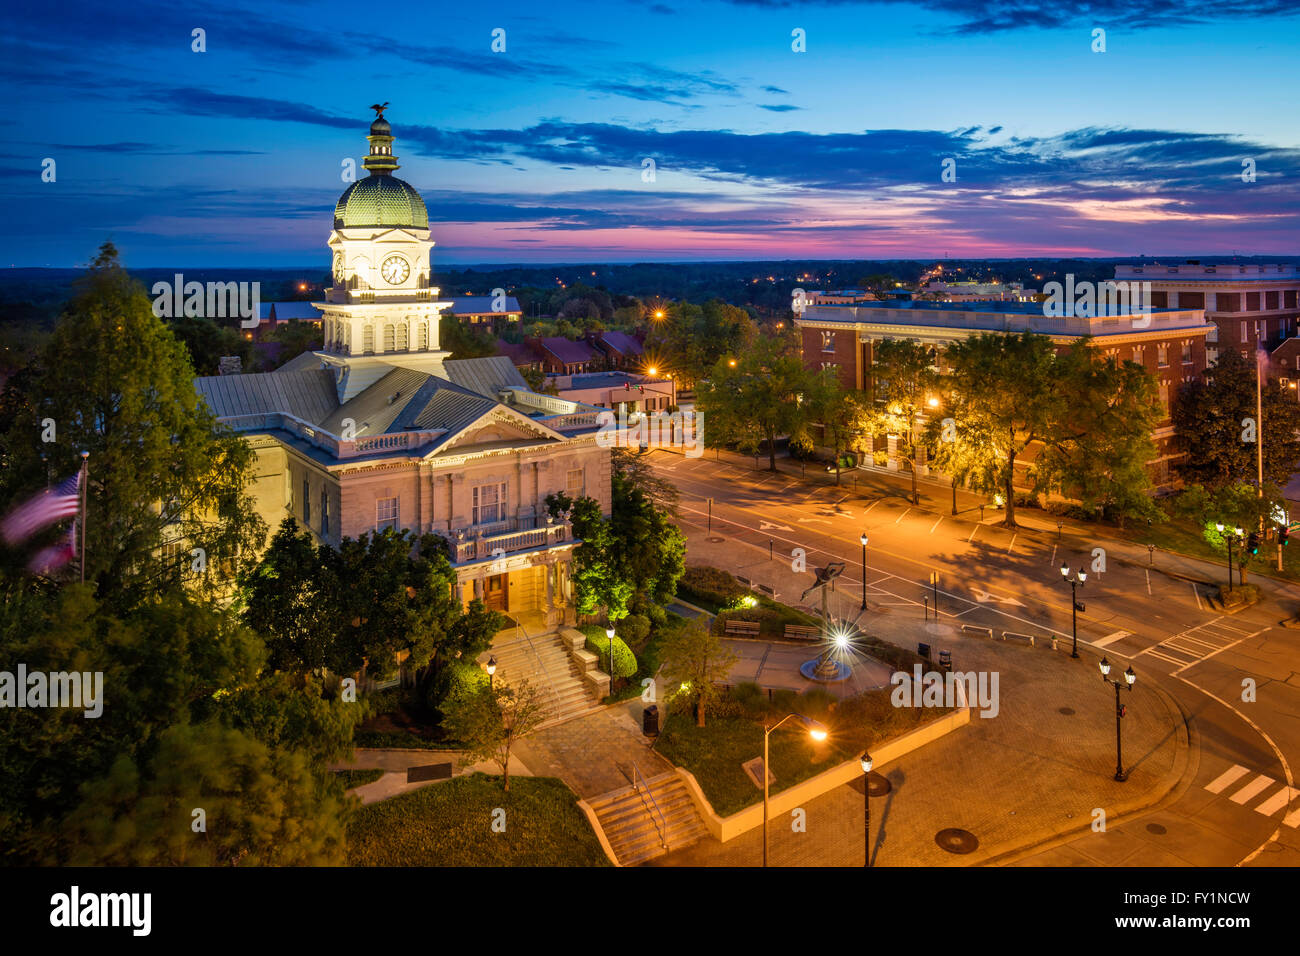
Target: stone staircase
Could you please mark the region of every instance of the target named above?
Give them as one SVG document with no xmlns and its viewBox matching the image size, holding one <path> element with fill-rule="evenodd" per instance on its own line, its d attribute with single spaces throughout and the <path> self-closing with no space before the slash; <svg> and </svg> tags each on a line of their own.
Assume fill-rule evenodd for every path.
<svg viewBox="0 0 1300 956">
<path fill-rule="evenodd" d="M 670 771 L 647 779 L 638 778 L 639 787 L 627 787 L 590 800 L 589 804 L 620 864 L 624 866 L 633 866 L 675 850 L 691 846 L 709 834 L 683 779 L 675 772 Z"/>
<path fill-rule="evenodd" d="M 480 664 L 495 656 L 497 665 L 496 679 L 508 682 L 523 679 L 541 690 L 549 713 L 541 727 L 549 726 L 600 710 L 600 700 L 608 694 L 609 676 L 595 670 L 596 656 L 582 648 L 586 638 L 580 632 L 569 628 L 542 634 L 531 634 L 517 628 L 499 633 L 489 651 L 480 656 Z"/>
</svg>

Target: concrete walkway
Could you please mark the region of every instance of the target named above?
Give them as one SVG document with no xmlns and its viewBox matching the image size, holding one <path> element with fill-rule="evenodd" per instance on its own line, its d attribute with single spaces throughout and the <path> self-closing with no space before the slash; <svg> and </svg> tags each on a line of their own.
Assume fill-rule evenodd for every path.
<svg viewBox="0 0 1300 956">
<path fill-rule="evenodd" d="M 642 702 L 637 698 L 629 702 L 613 705 L 595 713 L 536 731 L 518 744 L 515 751 L 535 775 L 556 776 L 563 780 L 581 797 L 589 799 L 629 786 L 633 763 L 645 778 L 672 770 L 674 765 L 648 748 L 652 741 L 641 733 Z"/>
<path fill-rule="evenodd" d="M 330 770 L 383 769 L 385 774 L 374 782 L 354 788 L 348 792 L 360 797 L 363 805 L 374 803 L 441 781 L 431 780 L 408 782 L 409 768 L 450 763 L 453 777 L 479 772 L 500 775 L 500 765 L 491 761 L 463 764 L 464 754 L 458 751 L 410 749 L 376 749 L 356 748 L 353 761 L 332 765 Z M 533 776 L 529 768 L 511 752 L 510 775 Z"/>
</svg>

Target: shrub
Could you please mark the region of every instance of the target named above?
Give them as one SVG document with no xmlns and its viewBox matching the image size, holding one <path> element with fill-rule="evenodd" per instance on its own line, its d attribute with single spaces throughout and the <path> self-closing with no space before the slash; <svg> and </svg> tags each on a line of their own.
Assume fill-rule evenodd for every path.
<svg viewBox="0 0 1300 956">
<path fill-rule="evenodd" d="M 440 709 L 449 698 L 460 698 L 489 683 L 489 678 L 485 671 L 475 663 L 456 661 L 444 667 L 431 685 L 427 704 L 432 709 Z"/>
<path fill-rule="evenodd" d="M 689 566 L 678 582 L 678 592 L 684 594 L 688 599 L 694 597 L 720 608 L 730 604 L 737 598 L 750 592 L 729 573 L 720 569 L 707 566 Z"/>
<path fill-rule="evenodd" d="M 887 451 L 874 451 L 872 454 L 874 464 L 878 467 L 887 467 L 889 458 Z"/>
<path fill-rule="evenodd" d="M 658 604 L 651 603 L 647 605 L 646 614 L 651 624 L 656 630 L 665 626 L 668 619 L 668 612 Z"/>
<path fill-rule="evenodd" d="M 621 637 L 629 644 L 640 645 L 649 636 L 650 628 L 650 619 L 642 614 L 632 614 L 620 621 L 615 625 Z"/>
<path fill-rule="evenodd" d="M 754 621 L 760 623 L 760 634 L 765 637 L 778 638 L 784 637 L 784 629 L 787 624 L 816 626 L 820 621 L 806 614 L 765 598 L 760 598 L 757 607 L 744 608 L 722 611 L 715 617 L 712 627 L 715 633 L 725 633 L 725 624 L 727 620 Z"/>
<path fill-rule="evenodd" d="M 635 654 L 617 634 L 614 639 L 613 661 L 614 669 L 613 677 L 622 678 L 629 678 L 637 673 L 638 666 Z M 609 661 L 609 640 L 601 629 L 593 628 L 587 630 L 586 648 L 596 654 L 602 668 L 608 667 Z"/>
</svg>

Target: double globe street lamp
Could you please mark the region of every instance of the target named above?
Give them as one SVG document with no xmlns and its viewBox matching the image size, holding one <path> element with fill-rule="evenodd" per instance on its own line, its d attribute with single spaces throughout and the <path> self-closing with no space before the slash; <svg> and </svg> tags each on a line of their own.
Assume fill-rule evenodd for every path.
<svg viewBox="0 0 1300 956">
<path fill-rule="evenodd" d="M 1074 578 L 1070 576 L 1071 572 L 1067 565 L 1062 565 L 1060 570 L 1063 577 L 1072 587 L 1072 632 L 1073 636 L 1071 658 L 1079 658 L 1077 647 L 1077 612 L 1086 610 L 1085 606 L 1077 601 L 1077 589 L 1083 586 L 1088 574 L 1082 570 L 1075 572 Z"/>
<path fill-rule="evenodd" d="M 1234 537 L 1239 540 L 1245 537 L 1244 530 L 1239 527 L 1225 531 L 1225 525 L 1221 522 L 1216 522 L 1215 526 L 1216 530 L 1222 534 L 1226 543 L 1227 549 L 1228 590 L 1231 591 L 1232 587 L 1232 549 Z"/>
<path fill-rule="evenodd" d="M 1115 688 L 1116 747 L 1117 753 L 1117 760 L 1116 771 L 1113 779 L 1118 782 L 1123 782 L 1127 779 L 1127 775 L 1123 768 L 1121 744 L 1121 719 L 1126 713 L 1125 707 L 1121 704 L 1120 693 L 1121 687 L 1126 686 L 1131 693 L 1137 676 L 1130 665 L 1123 673 L 1123 681 L 1110 679 L 1109 675 L 1111 668 L 1110 662 L 1104 657 L 1098 664 L 1104 681 Z"/>
</svg>

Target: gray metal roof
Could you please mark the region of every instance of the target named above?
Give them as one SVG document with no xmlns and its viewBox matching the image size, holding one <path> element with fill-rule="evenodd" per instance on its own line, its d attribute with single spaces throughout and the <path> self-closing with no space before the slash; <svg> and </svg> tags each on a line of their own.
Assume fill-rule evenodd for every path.
<svg viewBox="0 0 1300 956">
<path fill-rule="evenodd" d="M 277 369 L 273 370 L 273 374 L 319 369 L 323 367 L 321 361 L 311 350 L 303 352 L 286 362 Z"/>
<path fill-rule="evenodd" d="M 287 413 L 309 422 L 318 423 L 338 407 L 337 391 L 333 374 L 326 370 L 298 371 L 200 377 L 195 379 L 195 388 L 218 418 L 271 413 Z"/>
<path fill-rule="evenodd" d="M 474 393 L 496 400 L 503 389 L 514 387 L 528 389 L 527 384 L 509 356 L 490 356 L 481 358 L 445 361 L 444 372 L 450 381 Z"/>
<path fill-rule="evenodd" d="M 351 419 L 354 434 L 359 437 L 416 430 L 459 429 L 492 410 L 499 402 L 472 393 L 447 380 L 415 370 L 395 368 L 319 423 L 323 429 L 335 435 L 342 434 L 344 420 Z"/>
</svg>

